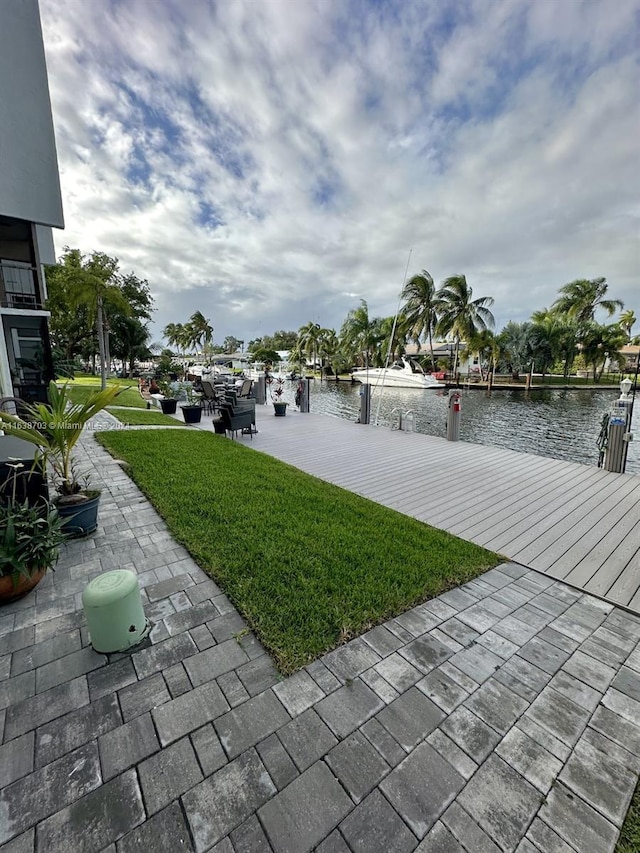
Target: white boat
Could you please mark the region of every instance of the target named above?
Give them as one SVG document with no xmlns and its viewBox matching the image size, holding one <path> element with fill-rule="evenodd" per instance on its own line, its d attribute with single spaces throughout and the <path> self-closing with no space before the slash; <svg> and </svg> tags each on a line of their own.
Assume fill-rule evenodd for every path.
<svg viewBox="0 0 640 853">
<path fill-rule="evenodd" d="M 254 362 L 250 365 L 244 368 L 244 373 L 245 377 L 256 381 L 261 377 L 265 375 L 265 363 L 261 362 Z M 276 378 L 289 378 L 288 374 L 290 370 L 289 362 L 280 362 L 275 365 L 269 367 L 269 372 L 272 377 Z"/>
<path fill-rule="evenodd" d="M 410 359 L 402 358 L 386 368 L 359 368 L 352 370 L 352 376 L 358 381 L 376 386 L 430 389 L 444 388 L 445 384 L 436 380 L 433 376 L 426 374 L 418 364 Z"/>
</svg>

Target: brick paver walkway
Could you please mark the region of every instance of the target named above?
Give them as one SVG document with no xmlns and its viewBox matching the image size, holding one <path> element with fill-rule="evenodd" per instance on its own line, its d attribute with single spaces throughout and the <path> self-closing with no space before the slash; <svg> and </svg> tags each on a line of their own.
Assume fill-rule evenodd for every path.
<svg viewBox="0 0 640 853">
<path fill-rule="evenodd" d="M 84 442 L 104 488 L 97 535 L 67 545 L 59 566 L 28 598 L 0 610 L 0 852 L 145 853 L 273 851 L 280 853 L 386 853 L 417 850 L 421 853 L 480 853 L 492 851 L 601 853 L 613 849 L 640 770 L 640 619 L 516 564 L 507 564 L 385 623 L 284 680 L 221 590 L 172 539 L 160 518 L 119 466 L 88 437 Z M 90 648 L 79 596 L 89 579 L 116 566 L 138 572 L 147 614 L 155 624 L 150 640 L 129 654 L 99 655 Z"/>
</svg>

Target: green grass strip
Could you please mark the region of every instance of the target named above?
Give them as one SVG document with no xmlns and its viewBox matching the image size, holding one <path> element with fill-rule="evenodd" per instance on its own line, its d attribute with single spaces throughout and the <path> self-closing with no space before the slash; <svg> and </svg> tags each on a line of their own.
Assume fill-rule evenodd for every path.
<svg viewBox="0 0 640 853">
<path fill-rule="evenodd" d="M 501 561 L 498 555 L 310 476 L 275 459 L 208 432 L 164 431 L 101 433 L 97 439 L 116 456 L 129 462 L 131 475 L 159 511 L 176 539 L 186 546 L 197 562 L 220 584 L 272 654 L 285 675 L 346 640 L 424 600 L 471 579 Z"/>
<path fill-rule="evenodd" d="M 136 379 L 129 382 L 129 386 L 125 385 L 121 381 L 116 384 L 122 384 L 123 389 L 114 402 L 120 406 L 126 406 L 135 408 L 146 409 L 146 401 L 141 396 L 138 389 Z M 99 381 L 91 384 L 85 382 L 79 385 L 74 382 L 69 383 L 70 396 L 74 403 L 84 403 L 90 394 L 101 388 Z M 110 379 L 108 384 L 114 384 Z"/>
<path fill-rule="evenodd" d="M 115 417 L 124 424 L 132 426 L 145 425 L 158 425 L 172 427 L 176 427 L 185 426 L 181 422 L 169 416 L 162 414 L 159 410 L 133 409 L 132 408 L 126 409 L 122 408 L 108 407 L 108 411 Z"/>
</svg>

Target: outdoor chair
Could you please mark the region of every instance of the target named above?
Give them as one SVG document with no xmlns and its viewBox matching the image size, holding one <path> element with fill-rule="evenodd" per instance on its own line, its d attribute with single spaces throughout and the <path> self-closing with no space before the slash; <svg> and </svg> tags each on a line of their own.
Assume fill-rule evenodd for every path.
<svg viewBox="0 0 640 853">
<path fill-rule="evenodd" d="M 247 398 L 250 396 L 253 385 L 253 381 L 250 379 L 244 379 L 239 391 L 237 393 L 237 398 Z"/>
<path fill-rule="evenodd" d="M 236 409 L 242 409 L 240 410 L 249 409 L 255 411 L 256 402 L 254 398 L 249 398 L 239 399 L 235 392 L 226 391 L 222 402 L 232 405 Z"/>
<path fill-rule="evenodd" d="M 214 389 L 212 383 L 208 380 L 202 379 L 202 405 L 205 412 L 212 413 L 218 406 L 219 398 Z"/>
<path fill-rule="evenodd" d="M 248 431 L 252 440 L 253 432 L 253 426 L 255 419 L 250 410 L 234 412 L 230 406 L 225 405 L 221 405 L 220 410 L 220 419 L 226 433 L 231 433 L 232 440 L 238 431 Z"/>
<path fill-rule="evenodd" d="M 254 427 L 256 422 L 255 417 L 256 410 L 255 401 L 253 399 L 233 401 L 228 397 L 220 403 L 232 409 L 233 414 L 239 414 L 245 412 L 250 412 L 252 419 Z"/>
</svg>

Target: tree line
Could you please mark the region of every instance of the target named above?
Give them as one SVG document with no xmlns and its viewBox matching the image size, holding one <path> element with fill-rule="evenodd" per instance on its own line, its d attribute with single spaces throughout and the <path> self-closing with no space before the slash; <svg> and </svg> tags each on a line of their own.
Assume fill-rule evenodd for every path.
<svg viewBox="0 0 640 853">
<path fill-rule="evenodd" d="M 607 359 L 616 361 L 621 347 L 630 342 L 640 344 L 640 337 L 631 338 L 636 315 L 619 300 L 608 298 L 608 286 L 605 278 L 575 280 L 563 286 L 551 307 L 534 312 L 530 320 L 520 323 L 508 322 L 500 332 L 494 332 L 495 320 L 491 311 L 494 301 L 492 297 L 473 298 L 473 292 L 464 275 L 449 276 L 438 289 L 428 271 L 423 270 L 407 280 L 401 295 L 402 303 L 397 317 L 370 317 L 366 299 L 348 313 L 339 332 L 310 322 L 293 333 L 277 333 L 278 337 L 258 339 L 249 343 L 249 349 L 261 357 L 274 354 L 269 349 L 291 349 L 289 361 L 303 365 L 310 361 L 336 373 L 343 373 L 355 364 L 362 366 L 381 366 L 404 354 L 409 342 L 417 345 L 419 355 L 424 344 L 423 361 L 434 370 L 439 367 L 457 372 L 463 342 L 469 355 L 476 356 L 482 370 L 507 371 L 517 375 L 533 366 L 544 375 L 553 370 L 561 371 L 566 379 L 577 362 L 591 369 L 595 382 L 600 381 Z M 439 363 L 434 352 L 434 341 L 448 339 L 453 343 L 453 364 Z M 600 310 L 610 318 L 618 311 L 622 312 L 616 322 L 600 323 L 595 320 Z M 290 346 L 277 346 L 287 335 Z M 290 336 L 296 336 L 292 346 Z"/>
<path fill-rule="evenodd" d="M 78 356 L 95 366 L 98 357 L 102 384 L 104 388 L 112 356 L 128 363 L 131 372 L 136 360 L 151 357 L 149 323 L 153 309 L 153 298 L 147 281 L 139 278 L 133 272 L 122 273 L 117 259 L 97 250 L 86 256 L 78 249 L 66 247 L 58 263 L 45 267 L 48 295 L 46 306 L 51 314 L 49 323 L 54 361 L 58 372 L 63 372 L 65 365 L 72 365 Z"/>
<path fill-rule="evenodd" d="M 560 369 L 566 378 L 577 362 L 589 368 L 598 382 L 608 358 L 614 360 L 623 345 L 640 340 L 631 336 L 636 316 L 620 300 L 609 297 L 606 278 L 578 279 L 561 287 L 552 306 L 534 312 L 527 322 L 510 322 L 496 333 L 492 296 L 475 297 L 465 275 L 448 276 L 438 288 L 429 272 L 423 269 L 409 278 L 402 289 L 400 309 L 396 317 L 371 317 L 366 299 L 347 313 L 339 332 L 311 321 L 294 331 L 283 330 L 248 341 L 246 349 L 259 361 L 275 361 L 279 350 L 289 351 L 289 361 L 304 367 L 310 361 L 330 373 L 344 373 L 354 366 L 382 366 L 404 354 L 409 343 L 417 344 L 418 356 L 430 368 L 444 367 L 457 372 L 462 344 L 485 369 L 508 370 L 515 374 L 529 369 L 532 363 L 541 374 Z M 80 357 L 95 364 L 98 358 L 103 385 L 113 356 L 123 361 L 133 371 L 135 360 L 147 360 L 160 352 L 167 363 L 173 356 L 231 354 L 244 346 L 244 341 L 228 335 L 221 344 L 214 343 L 214 327 L 199 309 L 184 323 L 168 323 L 162 331 L 167 345 L 151 342 L 149 327 L 154 301 L 147 281 L 120 269 L 118 259 L 97 251 L 85 256 L 79 250 L 66 247 L 57 265 L 46 267 L 51 336 L 55 359 L 60 363 Z M 435 340 L 446 340 L 453 344 L 453 364 L 438 364 L 433 350 Z M 600 323 L 595 319 L 598 312 L 605 314 L 611 322 Z M 617 311 L 621 312 L 616 322 L 610 320 Z"/>
</svg>

